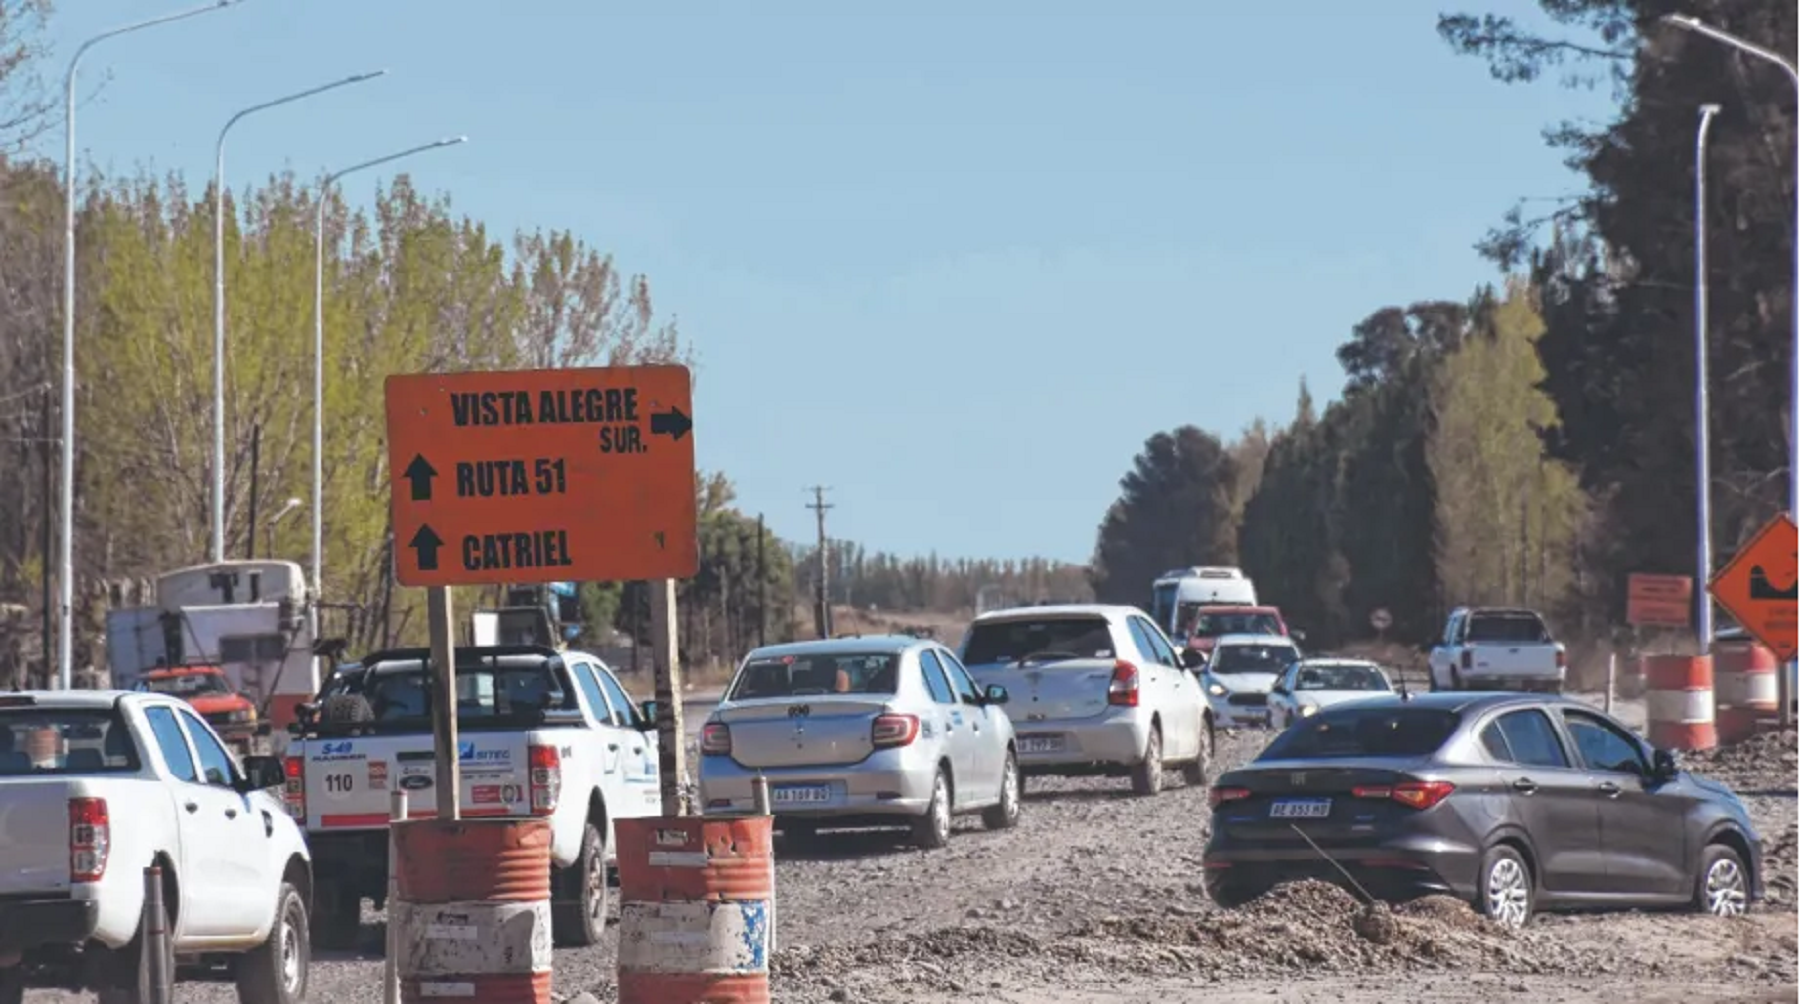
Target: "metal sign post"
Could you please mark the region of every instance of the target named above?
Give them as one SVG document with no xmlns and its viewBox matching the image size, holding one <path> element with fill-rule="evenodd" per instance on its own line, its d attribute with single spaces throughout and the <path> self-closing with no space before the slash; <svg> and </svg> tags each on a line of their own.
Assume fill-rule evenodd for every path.
<svg viewBox="0 0 1800 1004">
<path fill-rule="evenodd" d="M 435 751 L 437 816 L 441 819 L 454 820 L 460 819 L 460 770 L 456 711 L 455 650 L 452 626 L 452 603 L 449 586 L 428 587 L 428 612 L 433 684 L 432 718 Z"/>
</svg>

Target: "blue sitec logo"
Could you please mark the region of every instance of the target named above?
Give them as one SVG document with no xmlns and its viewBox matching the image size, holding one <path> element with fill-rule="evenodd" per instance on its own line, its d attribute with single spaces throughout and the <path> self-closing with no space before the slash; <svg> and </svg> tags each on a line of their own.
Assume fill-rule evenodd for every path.
<svg viewBox="0 0 1800 1004">
<path fill-rule="evenodd" d="M 458 761 L 489 762 L 502 762 L 510 760 L 510 750 L 502 749 L 483 750 L 477 751 L 473 741 L 458 741 Z"/>
</svg>

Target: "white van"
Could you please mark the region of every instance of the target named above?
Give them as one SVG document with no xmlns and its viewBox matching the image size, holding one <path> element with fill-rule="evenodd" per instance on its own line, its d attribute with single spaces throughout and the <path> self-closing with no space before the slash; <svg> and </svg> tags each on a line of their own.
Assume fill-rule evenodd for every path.
<svg viewBox="0 0 1800 1004">
<path fill-rule="evenodd" d="M 1246 576 L 1240 568 L 1227 566 L 1193 566 L 1165 572 L 1153 584 L 1152 615 L 1159 626 L 1173 637 L 1180 635 L 1175 622 L 1182 605 L 1251 606 L 1259 605 L 1253 581 Z"/>
</svg>

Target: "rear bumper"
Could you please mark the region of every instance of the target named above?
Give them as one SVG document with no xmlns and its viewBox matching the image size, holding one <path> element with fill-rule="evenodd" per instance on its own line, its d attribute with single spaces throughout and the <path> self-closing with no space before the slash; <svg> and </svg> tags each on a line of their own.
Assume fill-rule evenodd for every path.
<svg viewBox="0 0 1800 1004">
<path fill-rule="evenodd" d="M 46 945 L 69 946 L 84 944 L 94 936 L 99 923 L 99 902 L 95 900 L 79 900 L 63 898 L 44 900 L 0 900 L 0 956 L 29 951 Z"/>
<path fill-rule="evenodd" d="M 929 805 L 936 764 L 932 759 L 906 756 L 906 750 L 883 750 L 857 765 L 748 768 L 722 755 L 702 757 L 699 773 L 700 797 L 704 815 L 742 815 L 754 811 L 753 779 L 759 772 L 769 783 L 771 805 L 778 817 L 803 818 L 920 816 Z M 787 793 L 824 788 L 825 801 L 794 801 L 784 797 Z"/>
<path fill-rule="evenodd" d="M 1127 767 L 1142 761 L 1148 744 L 1150 719 L 1147 708 L 1122 708 L 1092 718 L 1028 721 L 1014 719 L 1018 764 L 1026 775 L 1078 772 L 1097 766 Z M 1055 748 L 1033 750 L 1034 740 L 1055 743 Z"/>
<path fill-rule="evenodd" d="M 1402 901 L 1426 895 L 1445 894 L 1470 901 L 1476 896 L 1481 853 L 1477 848 L 1449 842 L 1439 837 L 1420 835 L 1360 843 L 1322 845 L 1323 849 L 1372 895 L 1383 900 Z M 1307 845 L 1272 848 L 1216 839 L 1203 856 L 1204 882 L 1210 894 L 1253 895 L 1280 883 L 1312 878 L 1347 886 L 1344 874 Z"/>
</svg>

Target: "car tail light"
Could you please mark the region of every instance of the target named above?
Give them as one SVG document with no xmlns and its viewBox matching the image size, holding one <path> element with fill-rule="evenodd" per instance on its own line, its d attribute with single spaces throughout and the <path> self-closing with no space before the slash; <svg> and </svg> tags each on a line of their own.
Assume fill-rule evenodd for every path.
<svg viewBox="0 0 1800 1004">
<path fill-rule="evenodd" d="M 729 726 L 722 723 L 708 723 L 703 727 L 701 739 L 701 754 L 711 756 L 729 756 L 732 752 L 732 743 Z"/>
<path fill-rule="evenodd" d="M 110 849 L 110 827 L 108 806 L 103 798 L 70 798 L 68 805 L 70 866 L 70 883 L 88 883 L 100 881 L 105 875 Z"/>
<path fill-rule="evenodd" d="M 920 719 L 916 716 L 908 714 L 882 714 L 874 719 L 871 728 L 871 742 L 875 749 L 901 747 L 911 744 L 918 736 L 920 729 Z"/>
<path fill-rule="evenodd" d="M 1465 670 L 1469 670 L 1473 668 L 1473 663 L 1472 650 L 1465 648 L 1461 654 L 1461 668 Z"/>
<path fill-rule="evenodd" d="M 562 782 L 560 756 L 556 747 L 548 745 L 531 745 L 528 749 L 529 779 L 531 814 L 535 816 L 545 816 L 553 814 L 559 802 Z"/>
<path fill-rule="evenodd" d="M 1213 786 L 1209 791 L 1209 803 L 1212 808 L 1216 809 L 1225 803 L 1249 798 L 1251 794 L 1249 789 L 1241 787 L 1229 787 Z"/>
<path fill-rule="evenodd" d="M 283 801 L 291 818 L 304 823 L 306 815 L 306 806 L 304 788 L 304 761 L 302 757 L 291 756 L 284 758 L 284 769 L 285 781 L 283 793 Z"/>
<path fill-rule="evenodd" d="M 1121 660 L 1116 662 L 1108 689 L 1108 704 L 1114 706 L 1136 707 L 1139 703 L 1139 672 L 1137 666 L 1127 661 Z"/>
<path fill-rule="evenodd" d="M 1354 797 L 1392 800 L 1412 808 L 1422 810 L 1432 808 L 1451 794 L 1455 786 L 1449 781 L 1411 781 L 1390 785 L 1368 786 L 1357 786 L 1352 789 Z"/>
</svg>

